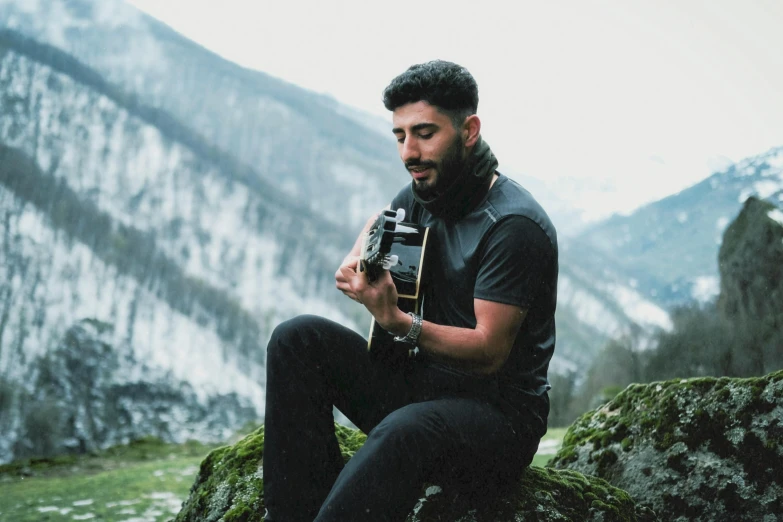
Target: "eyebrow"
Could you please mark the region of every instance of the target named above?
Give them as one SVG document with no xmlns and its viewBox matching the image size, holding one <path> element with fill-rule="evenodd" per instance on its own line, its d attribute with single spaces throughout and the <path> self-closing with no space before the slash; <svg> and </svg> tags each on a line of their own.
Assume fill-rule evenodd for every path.
<svg viewBox="0 0 783 522">
<path fill-rule="evenodd" d="M 432 128 L 437 129 L 440 127 L 436 124 L 431 122 L 423 122 L 425 123 L 420 123 L 412 126 L 411 129 L 412 132 L 416 132 L 425 129 Z M 392 131 L 394 134 L 401 133 L 405 133 L 404 129 L 400 128 L 393 128 Z"/>
</svg>

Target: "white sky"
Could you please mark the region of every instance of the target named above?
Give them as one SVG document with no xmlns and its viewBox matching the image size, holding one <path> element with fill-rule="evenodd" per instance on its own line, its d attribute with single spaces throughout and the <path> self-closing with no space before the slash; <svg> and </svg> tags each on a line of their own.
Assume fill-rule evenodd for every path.
<svg viewBox="0 0 783 522">
<path fill-rule="evenodd" d="M 412 64 L 440 57 L 466 66 L 478 81 L 483 134 L 500 160 L 501 171 L 541 178 L 566 200 L 594 217 L 630 210 L 643 203 L 674 193 L 700 180 L 726 164 L 783 144 L 783 0 L 647 0 L 479 1 L 436 0 L 381 2 L 369 0 L 221 0 L 128 0 L 191 39 L 243 66 L 257 69 L 388 119 L 379 97 L 389 80 Z"/>
</svg>

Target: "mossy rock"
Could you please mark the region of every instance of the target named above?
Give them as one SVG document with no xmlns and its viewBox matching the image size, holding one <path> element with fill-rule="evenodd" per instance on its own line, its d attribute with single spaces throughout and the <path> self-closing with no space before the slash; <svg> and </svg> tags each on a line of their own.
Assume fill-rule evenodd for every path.
<svg viewBox="0 0 783 522">
<path fill-rule="evenodd" d="M 636 505 L 628 494 L 600 479 L 584 476 L 577 472 L 532 467 L 526 470 L 521 480 L 501 496 L 471 498 L 430 486 L 423 488 L 422 497 L 407 522 L 502 522 L 506 521 L 573 522 L 599 521 L 606 522 L 654 522 L 658 520 L 651 510 Z M 264 512 L 262 459 L 264 443 L 264 431 L 263 426 L 233 446 L 220 448 L 209 454 L 203 462 L 189 496 L 175 522 L 261 522 Z M 336 431 L 343 457 L 347 460 L 361 447 L 366 437 L 359 432 L 336 424 Z"/>
<path fill-rule="evenodd" d="M 549 465 L 556 468 L 573 470 L 599 477 L 628 492 L 641 504 L 651 508 L 665 521 L 688 521 L 692 520 L 773 522 L 783 511 L 783 394 L 783 370 L 758 378 L 705 378 L 674 380 L 643 385 L 631 385 L 604 406 L 581 417 L 568 430 L 560 450 Z"/>
<path fill-rule="evenodd" d="M 176 518 L 176 522 L 249 522 L 262 521 L 264 512 L 262 459 L 264 446 L 264 427 L 262 426 L 234 445 L 219 448 L 211 452 L 201 464 L 200 469 L 189 496 Z M 336 424 L 335 430 L 343 458 L 347 461 L 364 443 L 366 436 L 359 431 Z"/>
<path fill-rule="evenodd" d="M 525 521 L 548 522 L 615 522 L 624 521 L 653 522 L 659 520 L 651 509 L 636 504 L 629 494 L 598 478 L 571 471 L 532 466 L 526 469 L 521 479 L 502 495 L 476 498 L 442 491 L 436 485 L 425 489 L 425 495 L 416 506 L 413 513 L 405 522 L 510 522 Z"/>
</svg>

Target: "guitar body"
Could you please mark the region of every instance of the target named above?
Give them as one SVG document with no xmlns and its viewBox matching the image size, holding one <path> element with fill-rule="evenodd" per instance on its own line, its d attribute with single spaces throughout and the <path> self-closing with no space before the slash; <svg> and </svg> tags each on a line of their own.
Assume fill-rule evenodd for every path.
<svg viewBox="0 0 783 522">
<path fill-rule="evenodd" d="M 364 250 L 366 254 L 362 263 L 363 268 L 367 271 L 370 281 L 376 280 L 384 269 L 389 270 L 398 293 L 398 306 L 402 311 L 420 314 L 423 294 L 422 277 L 426 256 L 426 250 L 429 228 L 402 222 L 395 222 L 393 227 L 386 221 L 382 223 L 383 215 L 367 235 Z M 414 351 L 411 345 L 394 341 L 394 335 L 386 331 L 377 324 L 373 317 L 368 340 L 368 349 L 372 357 L 394 366 L 401 364 L 404 360 L 412 356 Z M 385 268 L 380 259 L 396 258 L 397 263 Z M 388 211 L 385 216 L 386 220 L 395 213 Z"/>
</svg>

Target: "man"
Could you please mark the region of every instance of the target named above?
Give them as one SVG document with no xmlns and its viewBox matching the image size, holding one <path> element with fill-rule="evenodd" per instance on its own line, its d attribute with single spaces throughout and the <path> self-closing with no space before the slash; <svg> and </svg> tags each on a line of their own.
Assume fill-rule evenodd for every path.
<svg viewBox="0 0 783 522">
<path fill-rule="evenodd" d="M 477 84 L 467 70 L 450 62 L 436 61 L 410 67 L 384 90 L 384 104 L 393 114 L 393 130 L 401 159 L 413 179 L 392 201 L 391 209 L 405 208 L 407 221 L 430 227 L 429 256 L 422 317 L 406 314 L 397 307 L 397 292 L 388 273 L 371 284 L 357 267 L 362 235 L 336 273 L 336 288 L 368 309 L 380 326 L 420 350 L 400 367 L 391 368 L 367 355 L 367 341 L 349 329 L 321 318 L 306 315 L 281 324 L 274 332 L 268 348 L 266 426 L 264 472 L 267 519 L 277 522 L 319 521 L 403 521 L 414 505 L 426 481 L 468 488 L 511 483 L 531 461 L 545 428 L 549 409 L 547 371 L 556 340 L 554 318 L 558 266 L 556 233 L 549 218 L 526 190 L 496 171 L 498 163 L 480 133 Z M 344 467 L 333 431 L 333 405 L 369 435 L 366 443 Z"/>
</svg>

